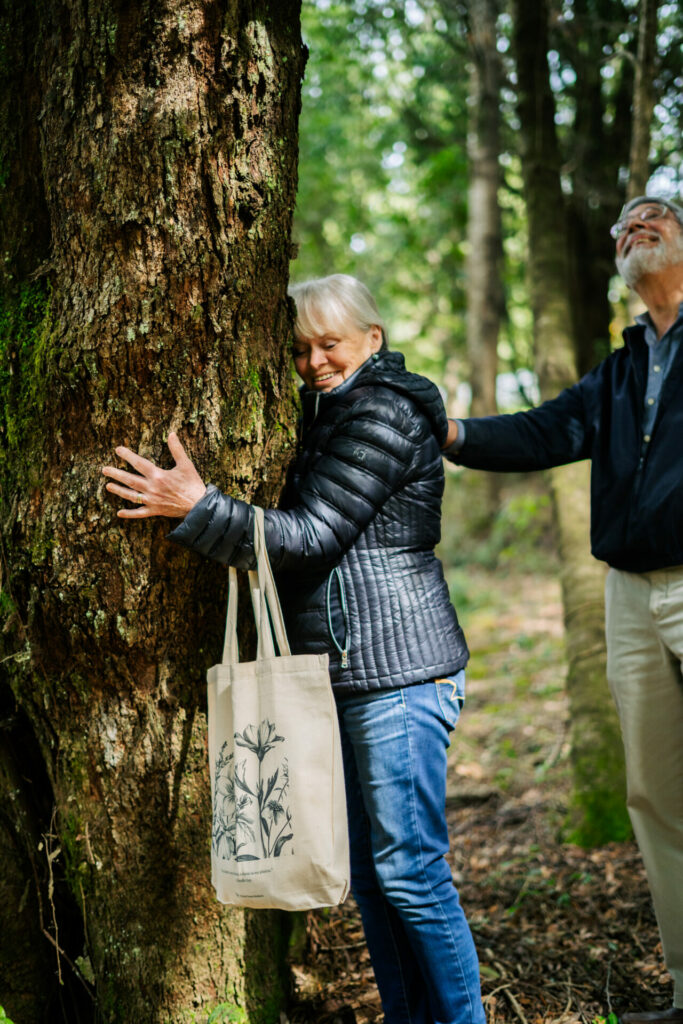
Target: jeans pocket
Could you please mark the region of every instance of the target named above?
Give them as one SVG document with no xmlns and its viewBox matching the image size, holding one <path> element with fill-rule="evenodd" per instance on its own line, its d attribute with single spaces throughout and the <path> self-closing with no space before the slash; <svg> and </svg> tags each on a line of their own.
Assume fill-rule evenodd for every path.
<svg viewBox="0 0 683 1024">
<path fill-rule="evenodd" d="M 462 670 L 455 675 L 434 680 L 437 698 L 443 718 L 450 731 L 455 728 L 465 699 L 465 672 Z"/>
</svg>

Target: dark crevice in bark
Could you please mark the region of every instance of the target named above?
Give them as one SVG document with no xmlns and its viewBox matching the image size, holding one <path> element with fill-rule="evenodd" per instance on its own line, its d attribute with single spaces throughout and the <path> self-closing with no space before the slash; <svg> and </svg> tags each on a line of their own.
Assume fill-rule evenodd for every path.
<svg viewBox="0 0 683 1024">
<path fill-rule="evenodd" d="M 45 1021 L 68 1024 L 94 1021 L 93 992 L 78 971 L 76 960 L 84 954 L 85 940 L 82 914 L 66 874 L 66 861 L 61 849 L 55 816 L 55 797 L 38 742 L 28 717 L 16 702 L 7 684 L 0 682 L 0 808 L 0 904 L 3 908 L 0 932 L 0 1005 L 12 1006 L 16 1019 L 25 1024 L 35 1024 Z"/>
</svg>

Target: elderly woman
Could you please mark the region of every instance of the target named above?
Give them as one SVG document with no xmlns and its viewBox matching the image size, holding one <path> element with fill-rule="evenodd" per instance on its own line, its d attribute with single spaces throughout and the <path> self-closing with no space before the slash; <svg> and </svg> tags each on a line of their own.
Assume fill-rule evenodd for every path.
<svg viewBox="0 0 683 1024">
<path fill-rule="evenodd" d="M 403 356 L 387 350 L 383 323 L 372 296 L 360 281 L 345 275 L 334 275 L 292 287 L 297 314 L 293 360 L 303 384 L 301 445 L 279 508 L 265 512 L 266 540 L 294 653 L 328 652 L 342 736 L 351 847 L 352 890 L 359 906 L 387 1024 L 482 1024 L 485 1018 L 481 1001 L 477 955 L 446 860 L 445 782 L 447 749 L 464 697 L 464 667 L 469 656 L 434 548 L 439 539 L 443 473 L 440 449 L 448 429 L 442 402 L 434 384 L 405 370 Z M 173 433 L 168 444 L 177 466 L 165 472 L 124 447 L 116 450 L 138 473 L 105 467 L 109 490 L 137 505 L 117 513 L 126 519 L 158 515 L 184 518 L 170 537 L 202 555 L 242 568 L 253 567 L 253 507 L 204 484 Z"/>
</svg>

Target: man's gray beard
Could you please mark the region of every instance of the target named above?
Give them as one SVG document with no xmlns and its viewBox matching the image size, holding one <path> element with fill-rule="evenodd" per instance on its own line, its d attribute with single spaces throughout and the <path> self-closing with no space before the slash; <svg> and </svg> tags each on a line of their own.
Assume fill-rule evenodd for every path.
<svg viewBox="0 0 683 1024">
<path fill-rule="evenodd" d="M 617 269 L 629 287 L 634 287 L 645 274 L 654 273 L 683 262 L 683 229 L 673 239 L 667 242 L 660 238 L 655 246 L 634 246 L 626 257 L 616 257 L 616 263 Z"/>
</svg>

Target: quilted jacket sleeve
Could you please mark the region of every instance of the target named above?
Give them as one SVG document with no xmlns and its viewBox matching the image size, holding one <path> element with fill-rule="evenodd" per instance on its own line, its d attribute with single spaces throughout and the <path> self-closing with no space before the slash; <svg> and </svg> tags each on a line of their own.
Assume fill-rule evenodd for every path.
<svg viewBox="0 0 683 1024">
<path fill-rule="evenodd" d="M 410 471 L 419 447 L 429 430 L 426 420 L 409 401 L 384 388 L 372 388 L 369 394 L 343 408 L 312 469 L 300 483 L 300 504 L 288 511 L 267 510 L 265 515 L 266 541 L 271 564 L 275 570 L 307 569 L 316 570 L 335 563 L 354 542 L 391 494 L 400 487 Z M 240 568 L 253 568 L 253 507 L 210 486 L 205 495 L 171 534 L 169 538 L 201 554 Z"/>
</svg>

